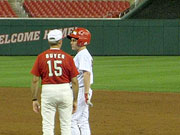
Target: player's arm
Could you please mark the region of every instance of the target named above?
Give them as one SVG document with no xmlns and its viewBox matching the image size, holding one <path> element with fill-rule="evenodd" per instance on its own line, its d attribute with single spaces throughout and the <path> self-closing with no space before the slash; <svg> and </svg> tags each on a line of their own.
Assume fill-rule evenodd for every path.
<svg viewBox="0 0 180 135">
<path fill-rule="evenodd" d="M 32 96 L 33 106 L 33 111 L 37 113 L 40 111 L 40 105 L 38 101 L 38 97 L 39 87 L 40 77 L 39 77 L 35 75 L 33 75 L 33 77 L 31 87 Z"/>
<path fill-rule="evenodd" d="M 32 100 L 37 100 L 39 88 L 39 84 L 40 78 L 38 76 L 34 75 L 33 75 L 31 87 L 32 96 Z"/>
<path fill-rule="evenodd" d="M 73 104 L 73 113 L 76 111 L 77 107 L 77 100 L 78 94 L 79 86 L 78 82 L 77 77 L 73 77 L 71 80 L 72 84 L 72 88 L 73 92 L 74 95 L 72 96 L 74 97 Z"/>
<path fill-rule="evenodd" d="M 75 77 L 71 79 L 73 92 L 74 94 L 74 100 L 77 101 L 78 92 L 79 86 L 78 82 L 77 77 Z"/>
<path fill-rule="evenodd" d="M 93 105 L 90 100 L 89 96 L 90 82 L 90 77 L 91 73 L 87 71 L 83 71 L 84 82 L 85 94 L 85 101 L 88 105 L 93 106 Z"/>
<path fill-rule="evenodd" d="M 83 71 L 84 82 L 85 92 L 85 93 L 89 93 L 90 85 L 90 72 L 86 71 Z"/>
</svg>

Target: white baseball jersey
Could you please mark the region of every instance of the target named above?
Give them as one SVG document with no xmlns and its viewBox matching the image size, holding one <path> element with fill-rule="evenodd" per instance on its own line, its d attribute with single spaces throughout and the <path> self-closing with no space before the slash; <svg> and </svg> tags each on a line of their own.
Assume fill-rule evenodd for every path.
<svg viewBox="0 0 180 135">
<path fill-rule="evenodd" d="M 74 58 L 74 61 L 77 68 L 79 72 L 79 75 L 77 77 L 79 83 L 79 87 L 80 87 L 84 86 L 83 73 L 83 71 L 87 71 L 90 72 L 90 84 L 93 84 L 93 68 L 92 70 L 93 66 L 93 59 L 88 50 L 86 49 L 84 49 L 79 52 L 77 54 Z"/>
<path fill-rule="evenodd" d="M 87 71 L 90 72 L 90 84 L 93 84 L 93 70 L 92 72 L 93 61 L 92 57 L 88 51 L 87 49 L 84 49 L 79 52 L 78 52 L 74 58 L 74 62 L 78 71 L 79 71 L 79 75 L 77 77 L 79 84 L 78 101 L 77 110 L 72 116 L 71 127 L 72 135 L 91 135 L 90 127 L 89 122 L 89 106 L 85 103 L 85 99 L 84 94 L 85 93 L 84 82 L 83 71 Z M 89 92 L 89 97 L 91 100 L 92 95 L 92 91 L 90 87 Z"/>
</svg>

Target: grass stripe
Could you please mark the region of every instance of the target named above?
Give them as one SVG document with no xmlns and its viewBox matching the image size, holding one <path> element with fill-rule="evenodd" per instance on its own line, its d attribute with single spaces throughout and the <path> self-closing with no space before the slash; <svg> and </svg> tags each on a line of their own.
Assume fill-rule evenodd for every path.
<svg viewBox="0 0 180 135">
<path fill-rule="evenodd" d="M 180 73 L 179 75 L 180 67 L 180 56 L 104 56 L 106 57 L 100 56 L 95 56 L 94 59 L 94 83 L 91 87 L 94 89 L 113 90 L 134 91 L 157 91 L 180 92 Z M 0 83 L 0 87 L 30 87 L 31 81 L 32 76 L 30 75 L 30 71 L 36 58 L 35 56 L 1 56 L 0 59 L 1 64 L 0 65 L 0 76 L 1 80 Z"/>
</svg>

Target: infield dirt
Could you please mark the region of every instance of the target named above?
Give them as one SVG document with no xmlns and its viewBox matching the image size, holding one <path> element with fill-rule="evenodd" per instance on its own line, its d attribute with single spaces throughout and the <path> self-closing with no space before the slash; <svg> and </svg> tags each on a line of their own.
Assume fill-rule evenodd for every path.
<svg viewBox="0 0 180 135">
<path fill-rule="evenodd" d="M 154 93 L 150 92 L 135 92 L 109 91 L 97 90 L 94 91 L 92 100 L 94 107 L 90 108 L 90 120 L 92 135 L 180 135 L 180 130 L 179 126 L 180 124 L 180 93 L 162 93 L 158 92 Z M 0 135 L 42 135 L 41 126 L 41 114 L 35 114 L 32 110 L 31 92 L 29 88 L 0 88 Z M 56 124 L 55 131 L 56 135 L 60 135 L 60 131 L 58 119 L 56 117 Z"/>
</svg>

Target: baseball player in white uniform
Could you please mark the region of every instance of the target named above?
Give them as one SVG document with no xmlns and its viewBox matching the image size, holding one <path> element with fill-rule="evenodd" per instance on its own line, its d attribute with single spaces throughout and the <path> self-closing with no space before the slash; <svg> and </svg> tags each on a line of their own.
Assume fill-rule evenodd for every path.
<svg viewBox="0 0 180 135">
<path fill-rule="evenodd" d="M 89 122 L 89 105 L 91 106 L 93 105 L 90 100 L 91 100 L 92 95 L 91 84 L 93 84 L 93 69 L 92 71 L 93 63 L 93 59 L 86 47 L 90 42 L 91 38 L 91 34 L 87 29 L 81 28 L 76 28 L 71 34 L 67 36 L 71 41 L 71 44 L 72 50 L 77 51 L 77 53 L 75 57 L 74 58 L 75 66 L 77 67 L 79 74 L 77 77 L 78 79 L 79 87 L 78 100 L 77 111 L 73 114 L 71 123 L 71 127 L 72 135 L 91 135 L 90 127 Z"/>
</svg>

